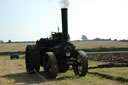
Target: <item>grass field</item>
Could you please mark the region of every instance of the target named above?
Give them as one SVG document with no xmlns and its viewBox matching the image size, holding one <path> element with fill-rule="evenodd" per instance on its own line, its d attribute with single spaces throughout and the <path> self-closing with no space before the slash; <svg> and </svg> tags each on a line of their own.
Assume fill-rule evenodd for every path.
<svg viewBox="0 0 128 85">
<path fill-rule="evenodd" d="M 121 67 L 119 68 L 107 68 L 97 69 L 93 69 L 89 71 L 92 72 L 96 72 L 104 74 L 113 76 L 118 77 L 122 77 L 128 79 L 128 66 L 127 68 Z"/>
<path fill-rule="evenodd" d="M 106 47 L 107 48 L 114 47 L 119 48 L 120 47 L 124 48 L 128 48 L 128 43 L 126 42 L 112 41 L 81 41 L 79 42 L 72 42 L 76 47 L 77 49 L 92 48 Z M 19 51 L 25 51 L 26 46 L 29 45 L 36 44 L 34 43 L 8 43 L 4 44 L 0 44 L 0 52 L 5 52 L 16 51 L 14 50 Z"/>
<path fill-rule="evenodd" d="M 25 65 L 24 54 L 22 55 L 20 55 L 20 59 L 14 60 L 10 60 L 10 57 L 7 55 L 0 55 L 0 85 L 128 85 L 128 67 L 121 67 L 103 68 L 90 69 L 89 68 L 88 73 L 85 77 L 80 77 L 76 76 L 72 70 L 70 70 L 65 73 L 58 74 L 57 78 L 53 80 L 48 80 L 46 81 L 36 74 L 32 74 L 30 75 L 26 73 L 26 69 Z M 92 48 L 105 47 L 109 48 L 110 47 L 126 47 L 126 48 L 128 47 L 128 43 L 127 42 L 109 41 L 87 41 L 83 42 L 72 42 L 78 49 L 87 48 Z M 0 44 L 0 52 L 21 51 L 25 51 L 26 46 L 36 44 L 34 43 L 9 43 L 7 44 Z M 94 67 L 98 65 L 102 65 L 110 63 L 109 62 L 91 61 L 89 61 L 89 67 Z M 43 70 L 41 70 L 40 75 L 45 77 Z M 121 51 L 117 51 L 120 53 L 120 52 L 122 53 Z M 94 51 L 93 53 L 95 53 Z"/>
<path fill-rule="evenodd" d="M 72 70 L 70 70 L 65 73 L 58 74 L 57 78 L 53 80 L 49 80 L 45 81 L 46 80 L 41 79 L 41 77 L 36 74 L 26 74 L 25 62 L 24 59 L 21 58 L 16 60 L 10 60 L 8 55 L 4 56 L 1 55 L 0 58 L 0 85 L 128 85 L 128 82 L 124 82 L 113 79 L 105 78 L 99 75 L 95 75 L 91 73 L 96 72 L 104 74 L 109 75 L 110 75 L 115 78 L 116 77 L 121 77 L 125 79 L 128 79 L 128 75 L 126 75 L 127 73 L 128 67 L 109 68 L 99 69 L 89 69 L 89 73 L 84 77 L 80 77 L 76 76 Z M 89 67 L 91 67 L 103 64 L 107 64 L 108 62 L 89 61 Z M 40 75 L 43 76 L 44 76 L 44 74 L 41 70 Z M 25 56 L 23 55 L 19 56 L 21 57 Z M 119 73 L 123 73 L 123 75 L 121 74 Z"/>
<path fill-rule="evenodd" d="M 27 45 L 32 45 L 36 43 L 6 43 L 4 44 L 0 44 L 0 52 L 5 52 L 18 51 L 25 51 L 25 49 Z"/>
</svg>

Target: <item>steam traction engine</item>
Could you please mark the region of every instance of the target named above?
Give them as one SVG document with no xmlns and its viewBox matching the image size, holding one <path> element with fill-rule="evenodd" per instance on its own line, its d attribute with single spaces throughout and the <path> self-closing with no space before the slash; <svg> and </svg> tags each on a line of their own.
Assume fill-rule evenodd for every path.
<svg viewBox="0 0 128 85">
<path fill-rule="evenodd" d="M 88 70 L 88 62 L 86 54 L 84 51 L 78 51 L 76 50 L 74 45 L 68 41 L 69 39 L 68 31 L 67 14 L 67 8 L 63 8 L 61 9 L 62 19 L 62 32 L 52 33 L 50 38 L 42 38 L 36 42 L 36 45 L 28 45 L 26 48 L 26 53 L 25 57 L 26 65 L 26 69 L 28 73 L 32 73 L 36 70 L 38 73 L 40 69 L 40 66 L 44 67 L 44 71 L 49 78 L 56 78 L 58 72 L 59 73 L 66 72 L 69 68 L 70 65 L 72 65 L 73 69 L 75 74 L 81 76 L 85 76 Z"/>
</svg>

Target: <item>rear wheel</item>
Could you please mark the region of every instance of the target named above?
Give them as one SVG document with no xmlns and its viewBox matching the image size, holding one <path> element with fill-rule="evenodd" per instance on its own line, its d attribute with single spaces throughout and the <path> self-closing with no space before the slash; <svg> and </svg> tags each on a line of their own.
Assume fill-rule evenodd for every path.
<svg viewBox="0 0 128 85">
<path fill-rule="evenodd" d="M 88 61 L 86 53 L 83 51 L 78 51 L 77 54 L 76 63 L 73 64 L 73 69 L 75 74 L 81 76 L 85 76 L 87 74 L 88 70 Z"/>
<path fill-rule="evenodd" d="M 44 70 L 46 74 L 48 77 L 49 78 L 56 78 L 58 71 L 58 69 L 56 57 L 53 52 L 47 52 L 44 57 L 45 57 L 44 62 Z"/>
<path fill-rule="evenodd" d="M 40 66 L 40 58 L 39 51 L 36 45 L 28 45 L 26 48 L 25 58 L 26 62 L 26 69 L 28 73 L 33 73 L 35 71 L 39 72 Z"/>
</svg>

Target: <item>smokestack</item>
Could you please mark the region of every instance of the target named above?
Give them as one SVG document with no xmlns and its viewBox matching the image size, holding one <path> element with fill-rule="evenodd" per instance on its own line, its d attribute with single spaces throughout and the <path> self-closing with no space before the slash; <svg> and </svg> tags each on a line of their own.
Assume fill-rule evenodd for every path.
<svg viewBox="0 0 128 85">
<path fill-rule="evenodd" d="M 67 8 L 61 8 L 61 12 L 62 20 L 62 29 L 63 41 L 67 41 L 68 39 L 68 27 L 67 14 Z"/>
</svg>

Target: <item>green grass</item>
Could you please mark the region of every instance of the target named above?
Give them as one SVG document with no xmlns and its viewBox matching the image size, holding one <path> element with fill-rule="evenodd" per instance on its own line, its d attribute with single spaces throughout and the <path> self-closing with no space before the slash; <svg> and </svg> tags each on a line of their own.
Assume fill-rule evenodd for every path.
<svg viewBox="0 0 128 85">
<path fill-rule="evenodd" d="M 79 77 L 75 75 L 73 71 L 67 71 L 66 73 L 62 73 L 58 75 L 56 80 L 59 81 L 59 84 L 56 85 L 101 85 L 99 84 L 104 85 L 128 85 L 127 83 L 124 83 L 117 81 L 106 79 L 99 76 L 94 75 L 90 74 L 87 74 L 87 75 L 83 77 Z M 55 85 L 54 83 L 53 85 Z"/>
<path fill-rule="evenodd" d="M 109 68 L 95 69 L 90 69 L 89 72 L 96 72 L 108 75 L 116 77 L 122 77 L 128 79 L 128 67 L 119 67 L 117 68 Z"/>
<path fill-rule="evenodd" d="M 122 77 L 122 78 L 128 79 L 128 67 L 114 67 L 114 68 L 97 68 L 97 69 L 89 69 L 89 72 L 97 72 L 97 73 L 101 73 L 101 74 L 109 75 L 109 76 L 113 76 L 113 77 Z M 89 63 L 89 67 L 97 66 L 98 65 L 106 64 L 110 62 L 89 61 L 88 63 Z M 119 84 L 119 85 L 128 85 L 128 83 L 123 82 L 122 83 L 120 82 L 121 83 L 115 84 L 115 85 L 118 85 Z M 92 80 L 91 75 L 88 77 L 87 78 L 91 78 Z M 100 79 L 102 80 L 102 79 L 105 79 L 105 78 L 102 78 L 100 77 Z M 99 77 L 99 76 L 96 76 Z M 114 85 L 114 84 L 111 84 Z M 103 80 L 103 81 L 105 81 Z M 93 75 L 94 76 L 94 75 Z M 94 77 L 93 77 L 94 78 Z"/>
<path fill-rule="evenodd" d="M 96 61 L 88 61 L 88 67 L 91 67 L 104 64 L 108 64 L 109 62 Z"/>
<path fill-rule="evenodd" d="M 120 77 L 128 79 L 128 67 L 115 67 L 111 68 L 101 68 L 93 69 L 89 69 L 89 72 L 95 72 L 103 74 L 112 76 L 116 77 Z M 91 67 L 95 66 L 109 63 L 110 62 L 105 62 L 93 61 L 89 61 L 89 67 Z"/>
<path fill-rule="evenodd" d="M 87 74 L 87 75 L 83 77 L 79 77 L 74 74 L 73 70 L 70 70 L 65 73 L 58 74 L 57 78 L 56 79 L 58 83 L 54 82 L 53 83 L 52 81 L 53 85 L 57 84 L 58 85 L 128 85 L 128 83 L 116 81 L 117 80 L 112 80 L 100 77 L 100 76 L 95 75 L 91 74 Z M 128 69 L 127 67 L 123 67 L 121 68 L 113 68 L 107 69 L 109 68 L 101 69 L 92 69 L 88 71 L 91 72 L 96 72 L 106 74 L 108 75 L 113 74 L 110 76 L 119 77 L 127 78 L 128 76 L 127 77 L 128 71 L 127 73 Z M 103 64 L 107 64 L 109 62 L 103 62 L 93 61 L 89 61 L 89 67 L 90 67 Z"/>
</svg>

